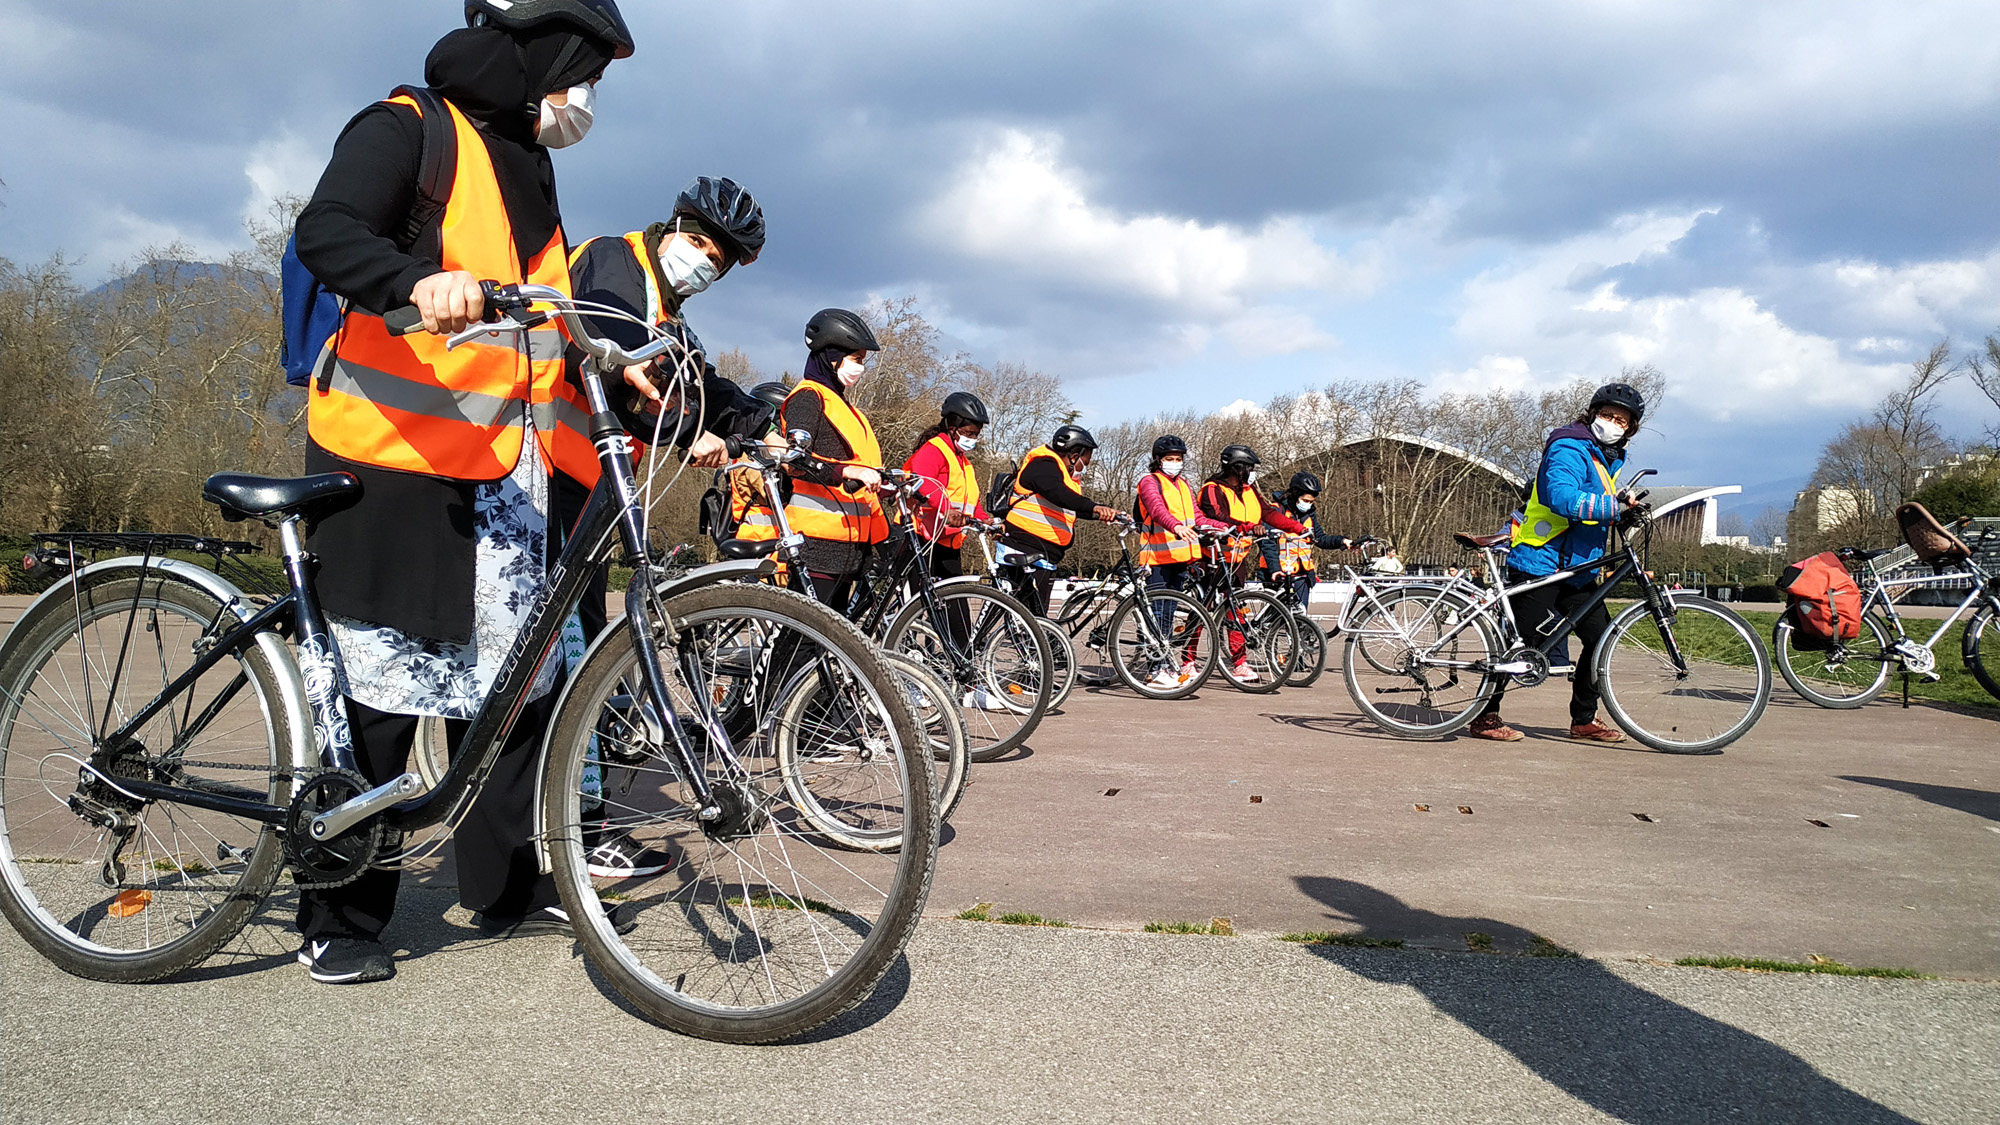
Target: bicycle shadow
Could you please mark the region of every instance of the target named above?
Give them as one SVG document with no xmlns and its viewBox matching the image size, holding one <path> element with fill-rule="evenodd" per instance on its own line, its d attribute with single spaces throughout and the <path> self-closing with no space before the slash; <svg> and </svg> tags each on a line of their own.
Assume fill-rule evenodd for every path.
<svg viewBox="0 0 2000 1125">
<path fill-rule="evenodd" d="M 1478 955 L 1423 957 L 1377 950 L 1308 944 L 1308 951 L 1361 977 L 1414 988 L 1442 1012 L 1510 1054 L 1545 1081 L 1602 1112 L 1634 1125 L 1691 1125 L 1732 1119 L 1771 1125 L 1793 1122 L 1840 1122 L 1844 1125 L 1912 1125 L 1911 1119 L 1842 1086 L 1781 1046 L 1631 984 L 1597 962 L 1583 959 L 1538 960 Z M 1363 883 L 1331 877 L 1295 876 L 1299 890 L 1328 908 L 1328 920 L 1359 925 L 1359 937 L 1417 939 L 1488 934 L 1502 947 L 1534 939 L 1526 929 L 1490 918 L 1454 917 L 1429 912 Z"/>
<path fill-rule="evenodd" d="M 1404 739 L 1385 732 L 1364 717 L 1357 715 L 1297 715 L 1270 713 L 1260 713 L 1260 717 L 1281 724 L 1315 733 L 1351 736 L 1375 741 L 1407 743 L 1447 743 L 1455 740 L 1455 736 L 1442 739 Z"/>
<path fill-rule="evenodd" d="M 1889 789 L 1905 793 L 1926 802 L 1994 821 L 2000 821 L 2000 793 L 1973 789 L 1867 776 L 1839 775 L 1840 780 Z"/>
</svg>

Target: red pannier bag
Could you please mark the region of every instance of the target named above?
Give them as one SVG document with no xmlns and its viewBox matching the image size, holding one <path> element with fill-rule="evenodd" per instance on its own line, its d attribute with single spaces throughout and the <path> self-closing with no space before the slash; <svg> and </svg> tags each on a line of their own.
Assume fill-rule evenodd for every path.
<svg viewBox="0 0 2000 1125">
<path fill-rule="evenodd" d="M 1793 647 L 1801 650 L 1832 649 L 1838 642 L 1855 639 L 1860 632 L 1861 591 L 1842 561 L 1833 552 L 1824 552 L 1787 567 L 1777 585 L 1787 594 L 1788 606 L 1786 612 L 1794 625 Z"/>
</svg>

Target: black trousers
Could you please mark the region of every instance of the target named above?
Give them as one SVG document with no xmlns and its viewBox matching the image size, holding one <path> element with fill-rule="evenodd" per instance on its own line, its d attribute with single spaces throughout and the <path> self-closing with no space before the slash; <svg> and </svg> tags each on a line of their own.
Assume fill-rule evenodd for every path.
<svg viewBox="0 0 2000 1125">
<path fill-rule="evenodd" d="M 1047 570 L 1028 571 L 1019 566 L 1005 566 L 998 568 L 1010 587 L 1020 591 L 1020 598 L 1034 615 L 1047 617 L 1052 591 L 1058 572 Z M 1010 533 L 1002 537 L 1002 542 L 1021 550 L 1039 553 L 1055 565 L 1060 563 L 1068 548 L 1023 534 Z"/>
<path fill-rule="evenodd" d="M 534 826 L 533 805 L 541 739 L 553 709 L 554 692 L 524 708 L 478 798 L 454 834 L 461 906 L 471 911 L 510 919 L 560 902 L 552 877 L 542 875 L 530 836 Z M 301 891 L 296 921 L 307 940 L 341 937 L 377 938 L 391 920 L 402 873 L 370 869 L 354 882 L 338 888 Z M 382 712 L 347 699 L 356 761 L 370 784 L 382 784 L 406 771 L 418 720 L 415 716 Z M 447 741 L 454 758 L 470 723 L 446 719 Z"/>
<path fill-rule="evenodd" d="M 1531 645 L 1539 645 L 1548 635 L 1543 629 L 1544 625 L 1557 625 L 1577 607 L 1594 595 L 1597 589 L 1595 584 L 1576 586 L 1558 583 L 1509 596 L 1516 620 Z M 1583 647 L 1575 662 L 1570 710 L 1572 725 L 1582 725 L 1596 719 L 1600 697 L 1594 667 L 1598 646 L 1610 623 L 1609 609 L 1601 602 L 1579 620 L 1573 632 Z M 1490 699 L 1484 714 L 1494 714 L 1499 711 L 1505 688 L 1504 683 Z M 1509 585 L 1533 581 L 1534 577 L 1509 569 L 1507 579 Z"/>
</svg>

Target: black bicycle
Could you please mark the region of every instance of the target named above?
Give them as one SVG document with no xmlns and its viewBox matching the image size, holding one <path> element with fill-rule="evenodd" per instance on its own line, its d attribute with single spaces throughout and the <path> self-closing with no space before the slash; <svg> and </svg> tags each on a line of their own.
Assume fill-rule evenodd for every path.
<svg viewBox="0 0 2000 1125">
<path fill-rule="evenodd" d="M 449 768 L 427 792 L 414 772 L 372 787 L 356 770 L 344 711 L 342 666 L 315 599 L 303 526 L 360 487 L 347 473 L 283 479 L 219 473 L 204 488 L 228 520 L 257 519 L 278 528 L 288 585 L 260 604 L 213 570 L 151 553 L 80 566 L 28 608 L 0 648 L 0 909 L 31 946 L 73 974 L 109 981 L 147 981 L 188 969 L 227 943 L 248 923 L 285 868 L 301 888 L 341 886 L 369 868 L 403 865 L 441 842 L 473 802 L 589 574 L 622 548 L 634 569 L 621 618 L 595 640 L 563 690 L 544 747 L 535 842 L 593 967 L 643 1014 L 684 1033 L 739 1043 L 795 1037 L 861 1002 L 899 955 L 918 919 L 934 867 L 937 837 L 925 743 L 913 710 L 876 648 L 850 624 L 806 597 L 733 579 L 769 571 L 768 560 L 731 560 L 664 581 L 648 557 L 643 494 L 598 373 L 670 353 L 666 338 L 629 353 L 591 335 L 579 314 L 621 316 L 546 287 L 487 285 L 488 305 L 500 318 L 452 338 L 538 329 L 557 316 L 590 358 L 582 374 L 602 476 Z M 585 812 L 676 858 L 663 874 L 616 885 L 635 930 L 616 933 L 585 862 Z M 742 673 L 746 638 L 778 639 L 807 656 L 761 676 Z M 700 356 L 676 356 L 682 388 L 699 388 Z M 841 839 L 895 838 L 895 848 L 855 849 Z M 724 724 L 723 699 L 752 719 Z M 406 835 L 436 828 L 429 841 L 409 847 Z"/>
<path fill-rule="evenodd" d="M 1255 549 L 1255 537 L 1203 530 L 1198 533 L 1204 544 L 1204 559 L 1190 569 L 1190 592 L 1210 614 L 1221 637 L 1216 644 L 1218 655 L 1215 665 L 1232 685 L 1247 693 L 1266 694 L 1284 686 L 1307 652 L 1307 629 L 1316 632 L 1318 627 L 1306 624 L 1273 592 L 1248 586 L 1238 572 Z"/>
</svg>

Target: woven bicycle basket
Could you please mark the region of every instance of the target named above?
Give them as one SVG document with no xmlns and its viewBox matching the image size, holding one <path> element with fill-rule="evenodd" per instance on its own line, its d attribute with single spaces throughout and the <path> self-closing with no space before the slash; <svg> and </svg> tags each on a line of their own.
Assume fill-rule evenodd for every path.
<svg viewBox="0 0 2000 1125">
<path fill-rule="evenodd" d="M 1920 503 L 1910 502 L 1897 507 L 1895 514 L 1906 541 L 1919 559 L 1931 564 L 1951 564 L 1965 560 L 1971 553 L 1963 541 L 1937 521 L 1935 517 Z"/>
</svg>

